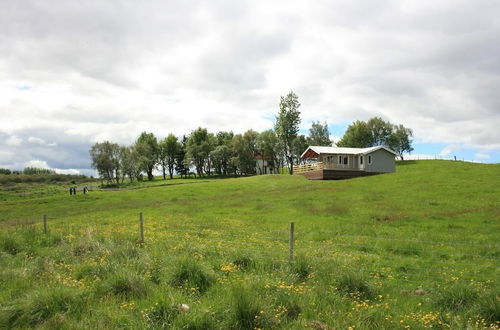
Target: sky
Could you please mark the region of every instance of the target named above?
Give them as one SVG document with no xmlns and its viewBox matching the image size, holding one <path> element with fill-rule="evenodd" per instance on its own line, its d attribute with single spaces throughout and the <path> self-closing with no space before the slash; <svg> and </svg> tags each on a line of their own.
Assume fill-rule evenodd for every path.
<svg viewBox="0 0 500 330">
<path fill-rule="evenodd" d="M 368 1 L 341 0 L 291 1 L 218 1 L 61 1 L 0 0 L 0 168 L 20 169 L 29 166 L 48 167 L 63 173 L 92 173 L 88 151 L 92 144 L 106 140 L 130 145 L 142 131 L 152 132 L 161 139 L 171 133 L 181 136 L 200 126 L 212 131 L 229 130 L 239 134 L 249 129 L 260 131 L 272 128 L 281 96 L 293 91 L 300 97 L 301 132 L 307 134 L 312 121 L 328 122 L 332 139 L 338 140 L 351 122 L 376 116 L 414 129 L 413 158 L 452 158 L 493 163 L 500 161 L 500 0 Z"/>
</svg>

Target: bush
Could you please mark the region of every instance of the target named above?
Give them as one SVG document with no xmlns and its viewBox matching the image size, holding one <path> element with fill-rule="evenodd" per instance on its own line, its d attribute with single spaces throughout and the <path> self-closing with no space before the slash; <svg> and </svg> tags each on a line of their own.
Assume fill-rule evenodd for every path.
<svg viewBox="0 0 500 330">
<path fill-rule="evenodd" d="M 215 280 L 213 275 L 212 275 L 199 264 L 196 261 L 188 259 L 182 259 L 179 263 L 172 277 L 171 284 L 176 287 L 184 287 L 190 289 L 194 288 L 201 293 L 205 292 L 211 287 Z"/>
</svg>

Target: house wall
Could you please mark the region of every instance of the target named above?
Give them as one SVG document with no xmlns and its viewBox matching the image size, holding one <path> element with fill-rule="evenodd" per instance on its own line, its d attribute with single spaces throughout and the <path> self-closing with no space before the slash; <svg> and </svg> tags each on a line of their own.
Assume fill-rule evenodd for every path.
<svg viewBox="0 0 500 330">
<path fill-rule="evenodd" d="M 365 155 L 364 160 L 365 170 L 368 172 L 376 172 L 380 173 L 391 172 L 395 172 L 395 156 L 389 152 L 383 149 L 379 149 L 369 154 Z M 370 154 L 372 157 L 372 163 L 368 165 L 368 157 Z"/>
</svg>

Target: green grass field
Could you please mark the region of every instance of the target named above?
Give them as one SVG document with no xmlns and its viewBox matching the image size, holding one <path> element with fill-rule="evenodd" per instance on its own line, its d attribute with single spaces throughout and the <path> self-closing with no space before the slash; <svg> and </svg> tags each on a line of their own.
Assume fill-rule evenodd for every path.
<svg viewBox="0 0 500 330">
<path fill-rule="evenodd" d="M 86 195 L 70 196 L 64 187 L 39 187 L 24 195 L 4 190 L 0 191 L 0 328 L 129 328 L 220 329 L 393 329 L 406 328 L 497 329 L 500 325 L 500 186 L 500 166 L 446 161 L 408 161 L 398 164 L 396 173 L 341 181 L 309 181 L 300 176 L 276 175 L 223 179 L 214 178 L 158 180 L 149 188 L 112 191 L 95 190 Z M 289 227 L 292 220 L 295 224 L 295 260 L 289 261 Z M 139 244 L 139 212 L 144 213 L 145 245 Z M 42 233 L 42 217 L 48 215 L 48 234 Z M 36 193 L 47 188 L 50 193 Z"/>
</svg>

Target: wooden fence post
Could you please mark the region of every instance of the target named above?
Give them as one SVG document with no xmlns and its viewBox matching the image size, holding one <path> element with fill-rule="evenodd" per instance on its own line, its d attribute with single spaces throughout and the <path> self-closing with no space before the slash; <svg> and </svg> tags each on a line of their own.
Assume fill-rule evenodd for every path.
<svg viewBox="0 0 500 330">
<path fill-rule="evenodd" d="M 43 215 L 43 233 L 46 234 L 47 232 L 47 215 Z"/>
<path fill-rule="evenodd" d="M 144 229 L 143 218 L 143 214 L 141 211 L 139 215 L 140 231 L 140 243 L 143 244 L 144 244 Z"/>
<path fill-rule="evenodd" d="M 289 256 L 290 262 L 293 262 L 294 260 L 294 222 L 291 222 L 290 224 L 290 228 L 289 247 Z"/>
</svg>

